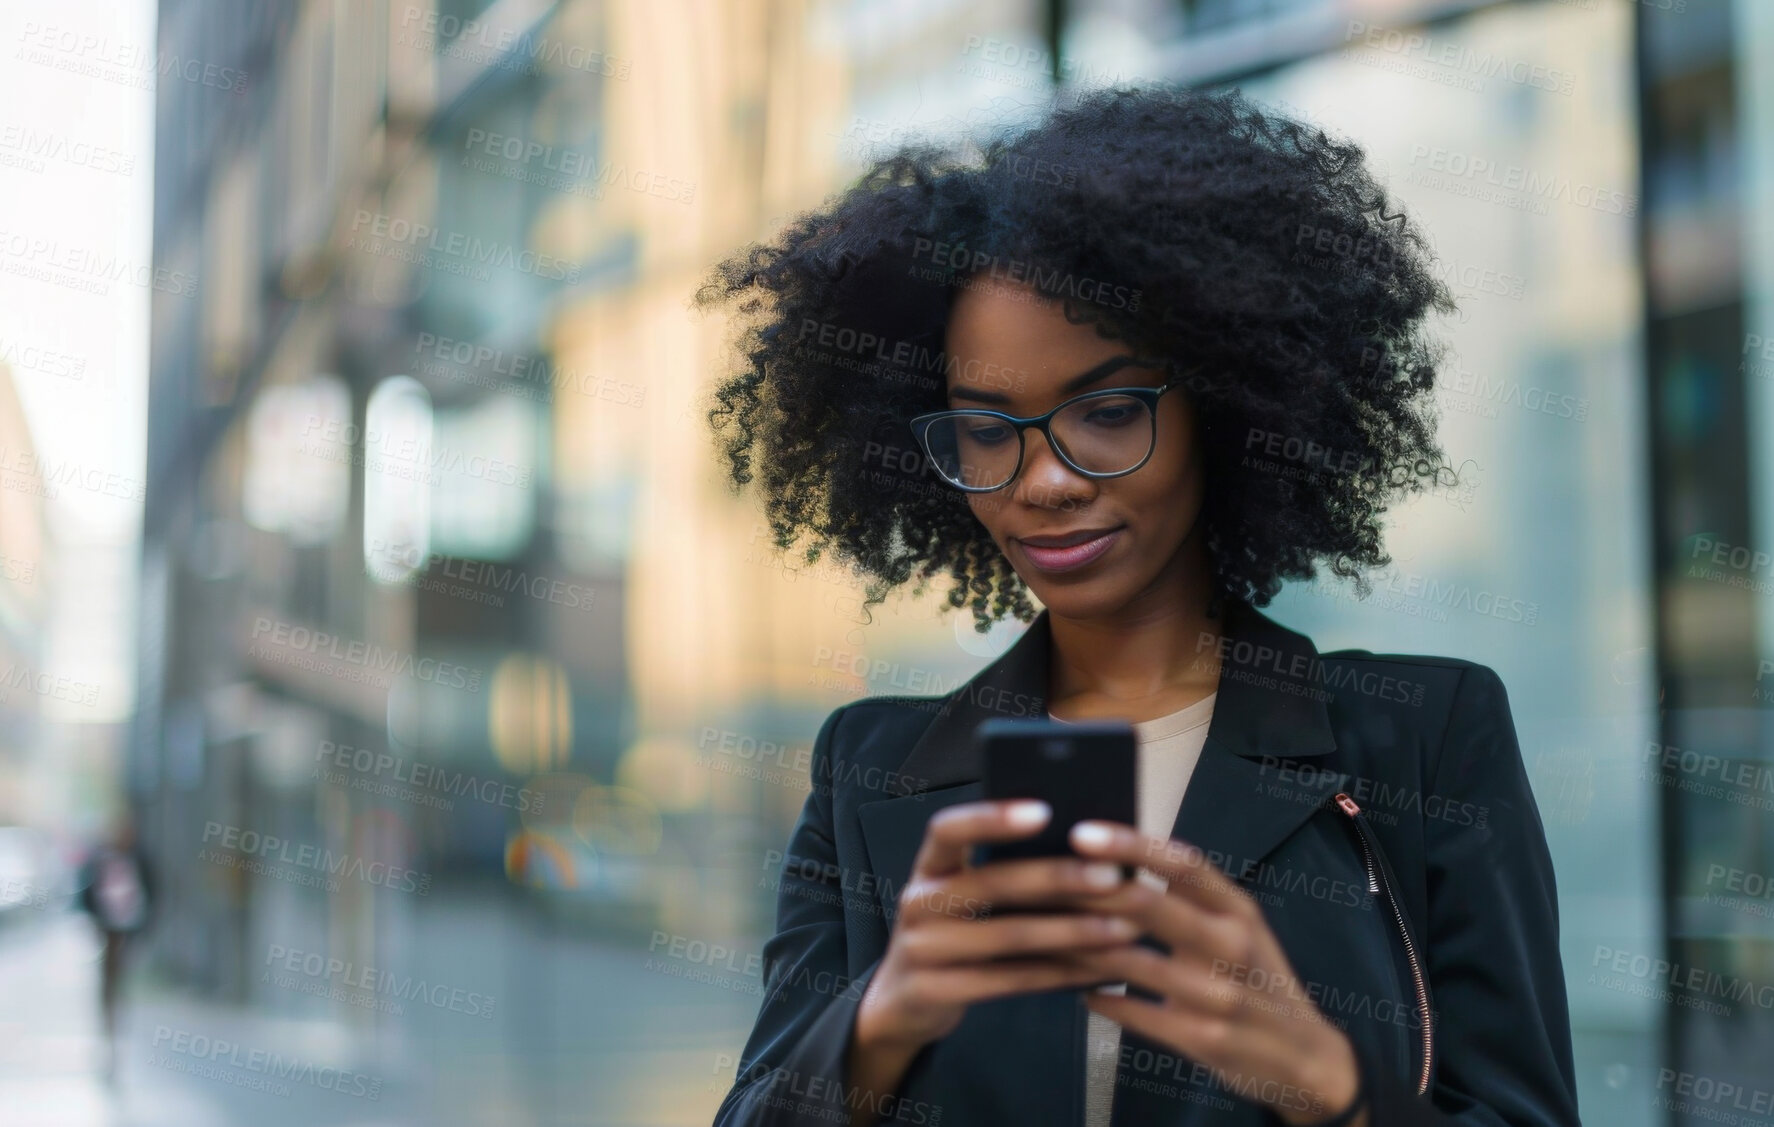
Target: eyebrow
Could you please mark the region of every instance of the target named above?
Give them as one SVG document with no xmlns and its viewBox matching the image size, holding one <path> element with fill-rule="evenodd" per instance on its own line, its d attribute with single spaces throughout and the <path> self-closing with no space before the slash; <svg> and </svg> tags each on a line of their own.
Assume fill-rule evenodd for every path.
<svg viewBox="0 0 1774 1127">
<path fill-rule="evenodd" d="M 1062 395 L 1069 395 L 1079 391 L 1124 367 L 1145 363 L 1140 358 L 1130 355 L 1119 355 L 1108 359 L 1085 372 L 1070 379 L 1060 388 Z M 974 389 L 963 385 L 950 388 L 950 396 L 956 399 L 968 399 L 985 403 L 1004 405 L 1010 402 L 1009 397 L 1001 393 Z"/>
</svg>

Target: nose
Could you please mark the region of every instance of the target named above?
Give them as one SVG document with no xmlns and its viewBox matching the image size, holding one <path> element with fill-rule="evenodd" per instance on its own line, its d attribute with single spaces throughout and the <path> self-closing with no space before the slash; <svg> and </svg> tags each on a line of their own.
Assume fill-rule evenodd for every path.
<svg viewBox="0 0 1774 1127">
<path fill-rule="evenodd" d="M 1039 507 L 1069 508 L 1088 500 L 1098 487 L 1096 481 L 1076 472 L 1059 457 L 1040 428 L 1030 427 L 1024 431 L 1023 463 L 1011 488 L 1017 502 Z"/>
</svg>

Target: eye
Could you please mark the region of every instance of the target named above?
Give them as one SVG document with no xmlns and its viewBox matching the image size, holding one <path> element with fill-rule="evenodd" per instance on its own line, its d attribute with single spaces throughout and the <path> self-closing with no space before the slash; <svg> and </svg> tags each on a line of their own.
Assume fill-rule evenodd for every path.
<svg viewBox="0 0 1774 1127">
<path fill-rule="evenodd" d="M 983 423 L 968 426 L 965 433 L 969 441 L 982 445 L 990 445 L 1005 441 L 1010 433 L 1008 427 L 1001 423 Z"/>
<path fill-rule="evenodd" d="M 1094 408 L 1085 415 L 1085 421 L 1091 425 L 1104 426 L 1121 426 L 1131 422 L 1136 418 L 1137 408 L 1124 403 L 1115 403 Z"/>
</svg>

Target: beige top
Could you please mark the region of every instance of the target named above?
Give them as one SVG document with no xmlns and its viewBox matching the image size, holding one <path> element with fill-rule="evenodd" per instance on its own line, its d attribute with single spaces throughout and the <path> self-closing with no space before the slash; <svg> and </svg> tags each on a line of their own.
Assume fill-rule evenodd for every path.
<svg viewBox="0 0 1774 1127">
<path fill-rule="evenodd" d="M 1218 692 L 1196 703 L 1165 716 L 1134 724 L 1138 748 L 1136 789 L 1139 808 L 1139 829 L 1150 836 L 1169 837 L 1185 791 L 1203 747 Z M 1085 1127 L 1109 1127 L 1122 1027 L 1093 1011 L 1087 1015 Z M 1137 870 L 1137 879 L 1161 890 L 1168 882 L 1145 868 Z M 1101 988 L 1100 994 L 1125 994 L 1125 985 Z"/>
</svg>

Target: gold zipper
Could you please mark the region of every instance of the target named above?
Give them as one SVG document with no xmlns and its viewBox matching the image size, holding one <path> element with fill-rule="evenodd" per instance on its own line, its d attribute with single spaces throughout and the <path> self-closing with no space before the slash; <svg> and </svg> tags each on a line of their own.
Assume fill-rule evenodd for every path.
<svg viewBox="0 0 1774 1127">
<path fill-rule="evenodd" d="M 1433 1057 L 1433 1037 L 1429 995 L 1418 957 L 1401 909 L 1390 885 L 1376 860 L 1377 845 L 1371 841 L 1369 829 L 1360 817 L 1361 809 L 1349 795 L 1339 792 L 1334 797 L 1337 804 L 1351 820 L 1356 829 L 1363 853 L 1371 893 L 1378 895 L 1383 891 L 1403 941 L 1414 983 L 1422 1026 L 1422 1068 L 1418 1085 L 1418 1095 L 1424 1095 L 1428 1089 Z"/>
</svg>

